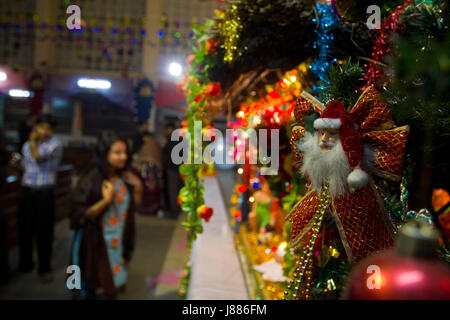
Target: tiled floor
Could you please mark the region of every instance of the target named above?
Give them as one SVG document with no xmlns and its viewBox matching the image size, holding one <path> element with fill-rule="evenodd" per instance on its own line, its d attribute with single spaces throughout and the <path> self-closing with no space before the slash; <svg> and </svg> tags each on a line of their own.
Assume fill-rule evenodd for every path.
<svg viewBox="0 0 450 320">
<path fill-rule="evenodd" d="M 180 226 L 183 219 L 181 215 L 178 220 L 162 219 L 155 217 L 147 217 L 136 215 L 137 235 L 135 251 L 131 262 L 126 292 L 119 299 L 178 299 L 178 283 L 184 264 L 186 253 L 186 231 Z M 71 299 L 71 296 L 65 285 L 66 277 L 66 269 L 68 264 L 73 234 L 69 229 L 68 220 L 63 220 L 56 225 L 55 230 L 54 252 L 53 256 L 54 282 L 47 284 L 41 284 L 36 271 L 23 275 L 15 274 L 10 283 L 4 286 L 0 286 L 0 299 Z M 235 183 L 234 171 L 219 171 L 218 177 L 225 201 L 228 201 Z M 10 251 L 10 265 L 14 268 L 17 263 L 17 249 Z"/>
<path fill-rule="evenodd" d="M 176 220 L 162 219 L 137 215 L 136 219 L 137 229 L 137 240 L 134 254 L 130 266 L 129 276 L 127 284 L 127 290 L 119 299 L 150 299 L 155 298 L 155 286 L 151 285 L 153 280 L 161 273 L 171 244 L 175 229 L 182 229 L 180 222 Z M 0 286 L 0 299 L 71 299 L 70 294 L 65 285 L 66 274 L 65 274 L 68 263 L 73 233 L 69 230 L 68 221 L 64 220 L 56 225 L 55 234 L 53 262 L 54 274 L 54 281 L 49 284 L 41 284 L 36 271 L 23 275 L 15 275 L 9 284 L 5 286 Z M 177 250 L 169 255 L 172 261 L 173 268 L 182 269 L 185 251 Z M 17 263 L 17 250 L 13 250 L 10 254 L 10 266 L 15 267 Z M 177 286 L 165 293 L 172 293 L 173 299 Z M 182 260 L 177 265 L 177 259 Z"/>
</svg>

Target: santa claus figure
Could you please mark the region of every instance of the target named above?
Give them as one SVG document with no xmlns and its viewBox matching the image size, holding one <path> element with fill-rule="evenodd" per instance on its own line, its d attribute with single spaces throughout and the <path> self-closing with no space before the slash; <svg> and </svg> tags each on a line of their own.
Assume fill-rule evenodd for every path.
<svg viewBox="0 0 450 320">
<path fill-rule="evenodd" d="M 316 288 L 317 268 L 324 268 L 332 257 L 340 259 L 352 264 L 373 253 L 392 246 L 395 232 L 381 198 L 377 192 L 372 175 L 397 181 L 401 178 L 402 163 L 408 131 L 408 126 L 395 128 L 388 106 L 381 101 L 376 90 L 370 87 L 362 95 L 356 104 L 350 111 L 339 101 L 331 101 L 326 107 L 306 92 L 302 93 L 295 109 L 295 115 L 298 123 L 303 124 L 303 117 L 313 107 L 321 116 L 314 121 L 314 133 L 308 132 L 301 126 L 294 129 L 291 144 L 302 173 L 309 180 L 309 190 L 295 206 L 287 218 L 292 223 L 291 244 L 300 253 L 293 279 L 289 286 L 290 291 L 285 293 L 288 297 L 296 299 L 307 299 L 312 297 L 313 288 Z"/>
</svg>

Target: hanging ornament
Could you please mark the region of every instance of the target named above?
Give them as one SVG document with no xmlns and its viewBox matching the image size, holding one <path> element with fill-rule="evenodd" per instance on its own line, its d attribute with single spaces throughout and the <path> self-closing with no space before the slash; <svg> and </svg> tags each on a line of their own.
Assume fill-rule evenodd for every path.
<svg viewBox="0 0 450 320">
<path fill-rule="evenodd" d="M 244 185 L 240 185 L 238 188 L 238 192 L 243 193 L 247 191 L 247 187 Z"/>
<path fill-rule="evenodd" d="M 205 220 L 205 222 L 209 222 L 209 221 L 213 214 L 213 209 L 210 207 L 203 205 L 197 208 L 197 214 L 198 214 L 200 218 Z"/>
<path fill-rule="evenodd" d="M 435 253 L 438 246 L 438 236 L 433 227 L 426 223 L 411 221 L 400 230 L 395 249 L 385 251 L 367 259 L 358 264 L 350 276 L 348 283 L 348 290 L 345 295 L 347 299 L 378 300 L 421 300 L 426 299 L 437 300 L 450 300 L 450 267 L 437 259 Z"/>
</svg>

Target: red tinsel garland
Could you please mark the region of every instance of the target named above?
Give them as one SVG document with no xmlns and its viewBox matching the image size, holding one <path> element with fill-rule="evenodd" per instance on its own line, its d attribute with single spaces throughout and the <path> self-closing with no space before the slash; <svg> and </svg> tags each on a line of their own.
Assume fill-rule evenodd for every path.
<svg viewBox="0 0 450 320">
<path fill-rule="evenodd" d="M 372 61 L 364 65 L 366 71 L 364 76 L 365 84 L 362 90 L 365 90 L 368 86 L 373 85 L 383 87 L 387 85 L 387 83 L 383 69 L 384 57 L 392 52 L 392 43 L 388 37 L 399 29 L 399 25 L 398 24 L 400 15 L 401 15 L 406 7 L 410 4 L 411 0 L 406 0 L 403 5 L 398 6 L 391 14 L 390 16 L 381 22 L 381 28 L 377 30 L 377 35 L 374 41 L 373 51 L 371 57 Z"/>
</svg>

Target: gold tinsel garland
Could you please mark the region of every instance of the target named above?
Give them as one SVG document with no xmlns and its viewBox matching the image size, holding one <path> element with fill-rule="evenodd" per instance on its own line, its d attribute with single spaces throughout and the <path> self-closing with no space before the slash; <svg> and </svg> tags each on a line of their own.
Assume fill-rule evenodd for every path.
<svg viewBox="0 0 450 320">
<path fill-rule="evenodd" d="M 225 13 L 225 19 L 222 23 L 220 29 L 221 33 L 224 38 L 221 47 L 225 50 L 224 61 L 230 63 L 233 61 L 236 51 L 238 51 L 238 56 L 243 54 L 238 49 L 237 44 L 239 37 L 240 32 L 242 29 L 240 18 L 238 15 L 238 2 L 232 4 L 230 10 Z"/>
<path fill-rule="evenodd" d="M 311 299 L 310 291 L 312 286 L 312 273 L 311 269 L 312 265 L 313 252 L 316 240 L 317 239 L 321 228 L 324 215 L 331 202 L 331 198 L 328 190 L 328 186 L 326 185 L 321 189 L 320 204 L 318 210 L 314 217 L 312 228 L 312 233 L 301 258 L 296 261 L 297 267 L 293 274 L 294 280 L 291 280 L 288 286 L 288 290 L 284 292 L 286 300 L 290 298 L 295 300 L 300 299 Z"/>
</svg>

